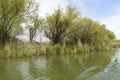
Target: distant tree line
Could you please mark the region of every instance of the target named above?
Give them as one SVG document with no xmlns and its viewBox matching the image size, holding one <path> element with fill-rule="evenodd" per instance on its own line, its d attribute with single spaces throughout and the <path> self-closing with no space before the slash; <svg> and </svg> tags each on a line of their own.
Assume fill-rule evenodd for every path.
<svg viewBox="0 0 120 80">
<path fill-rule="evenodd" d="M 48 39 L 49 39 L 52 44 L 62 44 L 68 42 L 74 44 L 78 44 L 76 43 L 80 42 L 83 44 L 90 44 L 88 45 L 101 44 L 108 43 L 112 40 L 116 38 L 115 37 L 114 33 L 107 29 L 106 29 L 105 25 L 101 25 L 101 24 L 89 18 L 83 18 L 80 13 L 80 12 L 70 6 L 68 6 L 64 12 L 62 9 L 63 8 L 58 8 L 58 9 L 54 11 L 54 13 L 47 15 L 46 18 L 40 18 L 38 14 L 38 6 L 37 2 L 34 1 L 36 0 L 0 0 L 0 47 L 4 47 L 6 44 L 6 43 L 11 41 L 12 40 L 14 41 L 18 35 L 22 34 L 24 30 L 23 31 L 22 23 L 26 24 L 26 28 L 29 32 L 29 38 L 30 42 L 33 42 L 33 38 L 34 39 L 36 34 L 40 34 L 41 31 Z M 37 33 L 38 32 L 40 33 Z"/>
<path fill-rule="evenodd" d="M 47 16 L 46 19 L 45 33 L 46 37 L 50 39 L 50 40 L 53 44 L 57 44 L 65 41 L 66 42 L 70 42 L 76 44 L 80 41 L 83 44 L 92 44 L 90 45 L 98 44 L 100 45 L 106 43 L 110 43 L 108 42 L 112 40 L 116 38 L 115 37 L 114 33 L 107 29 L 106 29 L 105 25 L 101 25 L 101 24 L 89 18 L 82 18 L 79 12 L 75 9 L 69 6 L 68 6 L 65 12 L 60 8 L 56 10 L 53 14 Z"/>
</svg>

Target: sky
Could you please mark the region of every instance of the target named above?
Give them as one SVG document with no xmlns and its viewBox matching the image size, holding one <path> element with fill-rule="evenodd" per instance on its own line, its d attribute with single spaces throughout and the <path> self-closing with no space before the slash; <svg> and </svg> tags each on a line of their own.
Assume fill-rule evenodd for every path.
<svg viewBox="0 0 120 80">
<path fill-rule="evenodd" d="M 83 17 L 87 17 L 99 22 L 99 23 L 104 24 L 107 26 L 105 27 L 115 33 L 117 39 L 120 39 L 120 0 L 39 0 L 40 5 L 39 12 L 39 13 L 41 17 L 45 17 L 47 15 L 45 14 L 50 14 L 54 12 L 54 10 L 58 8 L 58 7 L 62 7 L 63 9 L 64 10 L 67 5 L 70 5 L 75 8 L 81 13 Z"/>
</svg>

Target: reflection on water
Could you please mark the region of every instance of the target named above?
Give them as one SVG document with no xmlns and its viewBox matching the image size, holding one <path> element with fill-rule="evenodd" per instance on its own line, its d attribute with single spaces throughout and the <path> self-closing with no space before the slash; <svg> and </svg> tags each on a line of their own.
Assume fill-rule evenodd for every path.
<svg viewBox="0 0 120 80">
<path fill-rule="evenodd" d="M 88 79 L 91 80 L 120 80 L 120 50 L 118 49 L 119 50 L 115 53 L 116 54 L 111 57 L 111 62 L 108 64 L 107 65 L 104 70 L 99 72 L 99 73 L 93 75 L 95 76 L 92 76 Z"/>
<path fill-rule="evenodd" d="M 0 80 L 120 80 L 120 50 L 116 51 L 118 52 L 96 52 L 79 54 L 69 55 L 58 55 L 42 56 L 38 58 L 35 57 L 23 59 L 9 59 L 11 60 L 1 59 L 0 62 Z"/>
</svg>

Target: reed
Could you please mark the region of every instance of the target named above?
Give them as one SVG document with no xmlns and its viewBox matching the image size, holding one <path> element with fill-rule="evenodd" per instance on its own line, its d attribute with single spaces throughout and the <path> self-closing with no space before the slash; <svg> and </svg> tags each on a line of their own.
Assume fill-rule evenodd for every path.
<svg viewBox="0 0 120 80">
<path fill-rule="evenodd" d="M 82 45 L 83 44 L 73 45 L 68 45 L 66 44 L 62 45 L 56 44 L 58 45 L 44 44 L 28 43 L 12 43 L 10 46 L 9 44 L 4 47 L 5 48 L 0 49 L 0 57 L 8 58 L 13 57 L 21 57 L 36 56 L 43 55 L 60 54 L 58 55 L 65 54 L 74 54 L 87 53 L 93 51 L 98 51 L 105 50 L 103 51 L 107 50 L 105 51 L 110 50 L 114 50 L 114 48 L 110 45 L 101 45 L 103 46 L 97 45 L 90 45 L 86 44 Z"/>
</svg>

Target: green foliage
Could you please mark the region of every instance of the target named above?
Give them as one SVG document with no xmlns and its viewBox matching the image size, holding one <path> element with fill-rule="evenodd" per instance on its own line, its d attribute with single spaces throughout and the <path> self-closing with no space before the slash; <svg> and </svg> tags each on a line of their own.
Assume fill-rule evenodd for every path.
<svg viewBox="0 0 120 80">
<path fill-rule="evenodd" d="M 0 0 L 0 46 L 4 46 L 7 40 L 11 37 L 11 33 L 14 33 L 15 31 L 17 32 L 21 31 L 17 29 L 20 29 L 18 25 L 19 25 L 21 24 L 23 19 L 25 19 L 25 17 L 29 15 L 35 10 L 36 10 L 36 7 L 34 5 L 35 3 L 34 2 L 36 1 L 32 0 Z"/>
<path fill-rule="evenodd" d="M 61 42 L 64 38 L 65 37 L 69 34 L 70 34 L 69 28 L 70 29 L 72 27 L 72 23 L 73 25 L 78 18 L 79 18 L 79 14 L 78 11 L 77 11 L 73 8 L 72 8 L 69 6 L 68 5 L 66 12 L 63 12 L 62 8 L 61 10 L 60 8 L 55 11 L 56 12 L 51 15 L 48 15 L 46 19 L 46 28 L 45 32 L 46 36 L 50 39 L 53 44 L 56 44 Z"/>
<path fill-rule="evenodd" d="M 45 28 L 46 37 L 50 39 L 50 41 L 54 44 L 61 43 L 61 41 L 66 42 L 69 44 L 71 43 L 75 44 L 78 44 L 78 40 L 79 41 L 83 44 L 93 45 L 97 44 L 98 45 L 103 45 L 108 43 L 115 38 L 115 37 L 114 33 L 106 29 L 105 25 L 102 25 L 97 22 L 92 20 L 88 18 L 81 18 L 79 12 L 69 6 L 68 6 L 65 12 L 63 12 L 63 10 L 59 8 L 51 15 L 48 15 L 46 19 L 46 30 Z M 68 43 L 69 41 L 70 43 Z"/>
<path fill-rule="evenodd" d="M 88 18 L 85 18 L 81 19 L 78 23 L 80 24 L 75 24 L 72 29 L 72 34 L 67 37 L 74 43 L 76 43 L 80 40 L 82 44 L 86 44 L 93 45 L 97 44 L 102 45 L 109 42 L 115 38 L 114 34 L 110 31 L 106 29 L 104 25 L 100 25 L 99 23 L 92 20 Z"/>
</svg>

